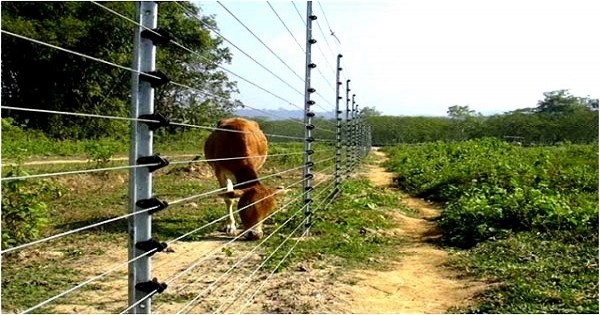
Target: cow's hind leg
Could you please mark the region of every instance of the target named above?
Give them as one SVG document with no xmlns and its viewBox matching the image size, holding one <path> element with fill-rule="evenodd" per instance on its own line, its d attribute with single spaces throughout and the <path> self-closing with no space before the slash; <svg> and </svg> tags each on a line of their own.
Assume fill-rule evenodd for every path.
<svg viewBox="0 0 600 315">
<path fill-rule="evenodd" d="M 228 235 L 233 236 L 237 235 L 237 229 L 235 221 L 235 219 L 233 211 L 233 206 L 234 200 L 230 198 L 224 198 L 225 202 L 229 212 L 229 222 L 226 224 L 225 229 L 225 233 Z"/>
<path fill-rule="evenodd" d="M 233 236 L 237 236 L 237 229 L 234 215 L 233 208 L 234 199 L 230 197 L 223 197 L 229 214 L 229 222 L 226 223 L 224 230 L 227 235 Z M 225 172 L 220 172 L 217 176 L 219 182 L 221 187 L 227 188 L 227 192 L 233 191 L 233 184 L 231 180 L 227 178 Z"/>
</svg>

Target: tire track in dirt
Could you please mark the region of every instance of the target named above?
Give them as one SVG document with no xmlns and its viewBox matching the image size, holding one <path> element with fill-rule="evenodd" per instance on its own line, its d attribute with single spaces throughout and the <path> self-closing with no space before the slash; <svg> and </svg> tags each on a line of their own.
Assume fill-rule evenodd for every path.
<svg viewBox="0 0 600 315">
<path fill-rule="evenodd" d="M 348 313 L 443 313 L 452 307 L 461 307 L 473 302 L 473 297 L 486 287 L 484 283 L 458 279 L 458 274 L 449 270 L 443 266 L 449 257 L 449 253 L 427 241 L 441 236 L 436 224 L 431 220 L 440 215 L 440 211 L 425 201 L 410 197 L 405 197 L 403 203 L 418 212 L 418 218 L 405 215 L 399 211 L 390 212 L 393 218 L 399 223 L 400 227 L 392 232 L 396 235 L 406 239 L 406 244 L 399 249 L 401 255 L 387 271 L 363 270 L 352 272 L 351 276 L 359 280 L 357 284 L 346 289 L 349 294 L 348 304 L 340 311 Z M 380 166 L 388 158 L 385 154 L 376 150 L 372 152 L 377 158 L 377 164 L 369 166 L 367 176 L 375 186 L 388 187 L 392 182 L 393 175 Z"/>
</svg>

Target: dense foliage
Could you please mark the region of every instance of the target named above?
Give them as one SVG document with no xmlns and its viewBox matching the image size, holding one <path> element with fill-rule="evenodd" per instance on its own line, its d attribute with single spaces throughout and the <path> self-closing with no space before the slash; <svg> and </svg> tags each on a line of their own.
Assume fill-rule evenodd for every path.
<svg viewBox="0 0 600 315">
<path fill-rule="evenodd" d="M 582 143 L 592 143 L 598 141 L 598 100 L 585 97 L 577 97 L 570 95 L 566 89 L 544 93 L 544 99 L 539 101 L 537 107 L 520 109 L 507 113 L 489 116 L 484 116 L 477 114 L 467 106 L 450 106 L 448 112 L 448 117 L 405 117 L 368 115 L 368 122 L 372 126 L 373 141 L 374 145 L 390 145 L 402 143 L 421 143 L 433 141 L 460 141 L 488 137 L 494 137 L 522 143 L 526 145 L 535 144 L 556 144 L 561 142 Z"/>
<path fill-rule="evenodd" d="M 2 103 L 7 106 L 122 116 L 129 116 L 131 72 L 8 35 L 2 34 Z M 159 26 L 172 33 L 176 40 L 197 53 L 193 53 L 172 45 L 157 49 L 157 68 L 165 73 L 174 81 L 216 95 L 211 97 L 170 84 L 160 88 L 156 94 L 156 109 L 173 120 L 197 124 L 211 123 L 231 111 L 239 103 L 232 101 L 225 101 L 236 89 L 235 85 L 217 65 L 229 62 L 232 56 L 227 48 L 222 47 L 220 39 L 211 37 L 209 31 L 195 19 L 200 10 L 190 3 L 174 3 L 162 2 L 159 8 Z M 3 2 L 1 8 L 3 30 L 128 67 L 132 66 L 134 24 L 105 10 L 91 2 Z M 33 113 L 18 111 L 4 111 L 3 116 L 9 116 L 28 128 L 42 131 L 50 137 L 87 139 L 108 136 L 128 135 L 126 122 L 118 121 Z M 102 4 L 135 21 L 135 2 L 110 2 Z M 207 25 L 217 27 L 213 18 L 204 16 L 202 20 Z"/>
<path fill-rule="evenodd" d="M 387 166 L 397 174 L 396 182 L 402 189 L 419 196 L 446 203 L 446 208 L 439 223 L 446 232 L 447 241 L 458 246 L 471 246 L 486 239 L 503 235 L 511 231 L 541 231 L 566 230 L 578 232 L 583 236 L 598 232 L 598 145 L 567 145 L 556 147 L 522 148 L 493 138 L 455 143 L 429 143 L 421 145 L 405 145 L 388 149 L 392 157 Z"/>
</svg>

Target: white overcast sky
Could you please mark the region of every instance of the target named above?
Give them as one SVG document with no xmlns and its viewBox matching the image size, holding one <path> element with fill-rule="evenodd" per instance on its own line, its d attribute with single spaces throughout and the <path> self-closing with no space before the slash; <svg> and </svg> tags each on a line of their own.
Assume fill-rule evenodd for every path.
<svg viewBox="0 0 600 315">
<path fill-rule="evenodd" d="M 600 97 L 600 42 L 598 37 L 600 9 L 600 1 L 566 0 L 562 1 L 502 0 L 423 0 L 415 1 L 392 0 L 388 1 L 327 1 L 313 2 L 313 13 L 318 16 L 318 24 L 313 24 L 313 35 L 319 42 L 313 46 L 313 59 L 321 73 L 313 71 L 313 85 L 322 97 L 314 98 L 319 105 L 329 110 L 335 105 L 335 55 L 342 52 L 343 79 L 351 79 L 351 94 L 356 94 L 356 102 L 361 106 L 371 106 L 388 115 L 415 115 L 444 116 L 448 107 L 454 105 L 469 105 L 472 109 L 485 114 L 499 113 L 523 107 L 534 107 L 546 91 L 565 89 L 578 96 Z M 304 77 L 304 54 L 265 1 L 223 1 L 224 5 L 242 21 L 300 76 Z M 216 2 L 200 1 L 203 14 L 214 14 L 222 34 L 299 91 L 304 90 L 304 83 L 264 47 Z M 299 106 L 303 106 L 303 96 L 279 80 L 232 47 L 234 60 L 227 68 Z M 294 107 L 232 76 L 239 83 L 240 99 L 250 106 L 270 109 Z M 290 1 L 272 1 L 271 4 L 283 19 L 301 45 L 305 45 L 305 27 Z M 338 46 L 329 34 L 327 21 L 342 43 Z M 296 1 L 296 5 L 302 15 L 306 15 L 306 2 Z M 325 32 L 325 41 L 318 26 Z"/>
</svg>

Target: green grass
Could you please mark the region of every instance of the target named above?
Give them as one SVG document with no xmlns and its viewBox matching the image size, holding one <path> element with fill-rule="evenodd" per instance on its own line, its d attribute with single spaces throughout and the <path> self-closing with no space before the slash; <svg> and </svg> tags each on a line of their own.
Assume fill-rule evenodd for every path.
<svg viewBox="0 0 600 315">
<path fill-rule="evenodd" d="M 598 314 L 598 235 L 582 240 L 572 233 L 561 231 L 547 235 L 530 232 L 521 232 L 499 241 L 483 243 L 463 254 L 455 256 L 450 265 L 457 270 L 473 277 L 482 278 L 496 283 L 491 290 L 484 292 L 478 299 L 478 305 L 469 308 L 452 310 L 452 312 L 463 313 L 581 313 Z"/>
<path fill-rule="evenodd" d="M 77 270 L 70 268 L 66 268 L 62 266 L 64 262 L 52 261 L 42 261 L 16 265 L 5 262 L 2 265 L 2 311 L 11 313 L 23 311 L 27 307 L 31 307 L 76 285 L 80 282 L 84 280 Z M 49 312 L 49 308 L 43 307 L 33 312 L 36 313 L 45 313 Z"/>
<path fill-rule="evenodd" d="M 326 210 L 316 206 L 322 200 L 314 200 L 315 208 L 313 224 L 309 238 L 298 243 L 297 247 L 283 263 L 281 269 L 303 262 L 327 261 L 327 266 L 343 266 L 346 268 L 374 267 L 373 259 L 368 258 L 385 257 L 390 257 L 398 254 L 396 247 L 401 240 L 381 234 L 377 232 L 394 227 L 395 223 L 389 216 L 388 211 L 402 207 L 397 194 L 392 194 L 374 187 L 366 180 L 349 180 L 343 184 L 341 197 L 337 198 Z M 301 221 L 297 220 L 283 229 L 281 233 L 273 240 L 267 243 L 266 252 L 270 252 L 284 240 Z M 295 241 L 287 241 L 291 243 L 279 250 L 265 268 L 272 269 L 283 257 Z M 302 228 L 294 235 L 298 236 L 303 232 Z M 281 222 L 283 217 L 274 219 L 275 222 Z M 304 219 L 302 214 L 299 219 Z"/>
</svg>

